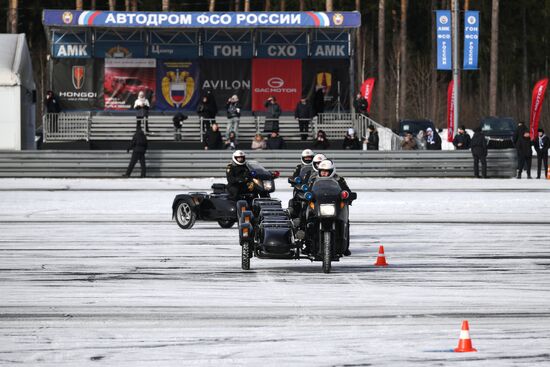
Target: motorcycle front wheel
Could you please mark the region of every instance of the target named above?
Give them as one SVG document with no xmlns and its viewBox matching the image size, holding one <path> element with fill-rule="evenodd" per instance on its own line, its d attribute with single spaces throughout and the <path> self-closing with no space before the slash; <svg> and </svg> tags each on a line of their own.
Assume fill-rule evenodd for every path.
<svg viewBox="0 0 550 367">
<path fill-rule="evenodd" d="M 331 251 L 331 233 L 330 231 L 326 231 L 322 233 L 322 247 L 323 251 L 322 264 L 323 272 L 327 274 L 331 272 L 331 260 L 332 256 Z"/>
</svg>

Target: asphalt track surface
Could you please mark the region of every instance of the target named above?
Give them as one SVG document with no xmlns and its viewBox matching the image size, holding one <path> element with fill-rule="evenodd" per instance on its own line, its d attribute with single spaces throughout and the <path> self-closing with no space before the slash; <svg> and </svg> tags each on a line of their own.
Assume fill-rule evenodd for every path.
<svg viewBox="0 0 550 367">
<path fill-rule="evenodd" d="M 0 180 L 0 365 L 80 366 L 91 365 L 128 366 L 259 366 L 550 366 L 550 183 L 538 180 L 481 180 L 349 179 L 349 185 L 360 193 L 352 209 L 352 256 L 334 264 L 332 274 L 322 274 L 320 264 L 307 261 L 272 261 L 252 259 L 252 271 L 241 272 L 237 230 L 222 230 L 212 223 L 200 223 L 185 232 L 169 219 L 173 195 L 190 190 L 207 190 L 212 180 Z M 469 319 L 471 336 L 478 353 L 451 353 L 458 343 L 461 322 Z M 384 245 L 390 267 L 373 267 L 379 245 Z M 291 193 L 285 188 L 276 194 L 286 201 Z"/>
</svg>

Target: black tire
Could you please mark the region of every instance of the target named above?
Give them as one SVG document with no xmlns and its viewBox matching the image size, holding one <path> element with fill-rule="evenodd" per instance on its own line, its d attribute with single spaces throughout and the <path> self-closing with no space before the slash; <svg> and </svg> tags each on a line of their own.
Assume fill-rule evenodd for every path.
<svg viewBox="0 0 550 367">
<path fill-rule="evenodd" d="M 232 228 L 234 225 L 236 221 L 232 220 L 218 220 L 218 223 L 220 227 L 225 229 Z"/>
<path fill-rule="evenodd" d="M 331 260 L 332 256 L 331 251 L 331 231 L 327 231 L 322 233 L 322 246 L 323 252 L 322 257 L 323 255 L 322 262 L 323 272 L 327 274 L 331 272 Z"/>
<path fill-rule="evenodd" d="M 193 208 L 193 206 L 189 201 L 185 200 L 180 200 L 176 206 L 175 217 L 176 221 L 179 227 L 183 229 L 189 229 L 193 227 L 195 223 L 196 219 L 196 214 Z"/>
<path fill-rule="evenodd" d="M 250 245 L 248 241 L 244 241 L 242 245 L 241 264 L 242 270 L 250 270 Z"/>
</svg>

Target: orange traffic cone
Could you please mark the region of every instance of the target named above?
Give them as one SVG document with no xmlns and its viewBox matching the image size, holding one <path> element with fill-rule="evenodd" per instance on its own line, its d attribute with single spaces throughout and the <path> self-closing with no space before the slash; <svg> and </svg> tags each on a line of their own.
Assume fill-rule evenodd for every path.
<svg viewBox="0 0 550 367">
<path fill-rule="evenodd" d="M 454 349 L 454 352 L 477 352 L 477 350 L 476 349 L 472 347 L 472 342 L 470 338 L 469 329 L 469 324 L 467 320 L 463 320 L 462 326 L 459 340 L 458 347 Z"/>
<path fill-rule="evenodd" d="M 377 259 L 374 265 L 377 266 L 388 266 L 388 264 L 386 261 L 386 259 L 384 253 L 384 247 L 380 245 Z"/>
</svg>

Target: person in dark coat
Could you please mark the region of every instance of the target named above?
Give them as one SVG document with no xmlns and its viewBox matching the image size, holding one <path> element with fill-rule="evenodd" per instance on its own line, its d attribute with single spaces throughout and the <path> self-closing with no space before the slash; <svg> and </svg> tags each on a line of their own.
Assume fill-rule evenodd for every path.
<svg viewBox="0 0 550 367">
<path fill-rule="evenodd" d="M 458 132 L 456 136 L 455 136 L 453 140 L 453 144 L 457 150 L 466 150 L 470 149 L 471 139 L 464 126 L 461 126 L 458 130 Z"/>
<path fill-rule="evenodd" d="M 432 128 L 428 127 L 426 130 L 426 134 L 425 134 L 424 138 L 426 145 L 426 149 L 429 150 L 441 150 L 442 141 L 438 133 L 434 132 Z"/>
<path fill-rule="evenodd" d="M 45 102 L 46 112 L 49 113 L 58 113 L 62 110 L 61 109 L 56 97 L 55 96 L 53 91 L 49 90 L 46 94 Z"/>
<path fill-rule="evenodd" d="M 296 120 L 298 120 L 299 125 L 299 129 L 301 133 L 301 140 L 303 141 L 307 140 L 308 136 L 309 129 L 309 125 L 313 116 L 313 111 L 305 96 L 303 96 L 300 101 L 296 106 L 294 116 Z"/>
<path fill-rule="evenodd" d="M 173 117 L 173 122 L 175 134 L 175 140 L 177 141 L 181 141 L 181 130 L 183 121 L 185 121 L 189 117 L 180 112 L 177 112 Z"/>
<path fill-rule="evenodd" d="M 344 138 L 343 142 L 343 146 L 342 146 L 344 150 L 360 150 L 362 149 L 362 145 L 353 128 L 349 128 L 347 133 Z"/>
<path fill-rule="evenodd" d="M 527 178 L 531 180 L 531 174 L 532 152 L 532 146 L 529 131 L 525 131 L 521 137 L 517 141 L 516 146 L 518 154 L 518 171 L 517 178 L 521 179 L 523 169 L 525 169 L 527 173 Z"/>
<path fill-rule="evenodd" d="M 313 111 L 315 117 L 319 114 L 324 113 L 325 105 L 325 88 L 319 85 L 316 87 L 316 91 L 314 95 L 313 104 Z"/>
<path fill-rule="evenodd" d="M 220 134 L 219 128 L 217 123 L 213 123 L 210 129 L 205 133 L 204 146 L 204 150 L 216 150 L 223 149 L 224 145 L 221 133 Z"/>
<path fill-rule="evenodd" d="M 379 150 L 379 136 L 378 132 L 375 127 L 376 126 L 370 125 L 368 127 L 369 135 L 366 141 L 367 149 L 368 150 Z"/>
<path fill-rule="evenodd" d="M 483 133 L 480 127 L 475 129 L 473 138 L 471 140 L 471 151 L 473 156 L 474 162 L 474 173 L 475 177 L 480 178 L 479 171 L 479 166 L 480 160 L 482 167 L 482 174 L 483 178 L 487 178 L 487 162 L 486 158 L 488 153 L 487 146 L 487 142 Z"/>
<path fill-rule="evenodd" d="M 330 143 L 327 137 L 325 132 L 323 130 L 319 130 L 315 139 L 313 143 L 313 149 L 316 150 L 324 150 L 329 149 L 330 145 Z"/>
<path fill-rule="evenodd" d="M 278 131 L 272 131 L 270 137 L 267 139 L 266 144 L 266 149 L 273 150 L 277 150 L 284 149 L 285 143 L 283 138 L 279 135 Z"/>
<path fill-rule="evenodd" d="M 267 110 L 266 119 L 264 129 L 265 132 L 279 131 L 279 117 L 281 116 L 282 112 L 280 105 L 277 102 L 276 97 L 271 96 L 265 101 L 264 105 Z"/>
<path fill-rule="evenodd" d="M 130 162 L 126 172 L 122 177 L 129 177 L 131 174 L 136 163 L 139 159 L 140 165 L 142 178 L 146 176 L 146 168 L 145 155 L 148 145 L 147 137 L 146 136 L 141 128 L 141 125 L 138 125 L 134 134 L 131 142 L 127 150 L 128 153 L 132 149 L 132 154 Z"/>
<path fill-rule="evenodd" d="M 537 179 L 541 179 L 541 167 L 544 163 L 544 178 L 548 173 L 548 153 L 550 146 L 550 138 L 546 136 L 543 129 L 538 129 L 538 136 L 533 143 L 535 149 L 537 153 Z"/>
<path fill-rule="evenodd" d="M 523 135 L 526 131 L 529 131 L 526 125 L 521 121 L 519 121 L 516 129 L 512 138 L 514 146 L 517 148 L 517 143 L 518 141 Z"/>
<path fill-rule="evenodd" d="M 356 98 L 353 103 L 354 108 L 356 112 L 363 115 L 368 116 L 368 102 L 361 94 L 361 93 L 356 94 Z"/>
<path fill-rule="evenodd" d="M 238 145 L 237 139 L 235 131 L 231 131 L 229 134 L 228 138 L 226 139 L 224 145 L 226 150 L 227 149 L 232 150 L 236 150 Z"/>
<path fill-rule="evenodd" d="M 215 100 L 213 104 L 210 96 L 204 95 L 198 105 L 197 109 L 197 113 L 200 118 L 202 118 L 204 131 L 208 131 L 213 123 L 215 123 L 215 120 L 217 112 L 215 108 Z"/>
<path fill-rule="evenodd" d="M 227 192 L 229 193 L 229 197 L 234 200 L 238 200 L 242 195 L 248 191 L 248 184 L 251 183 L 251 174 L 246 162 L 246 156 L 244 152 L 239 149 L 232 154 L 232 162 L 228 164 L 226 168 L 227 188 Z"/>
</svg>

